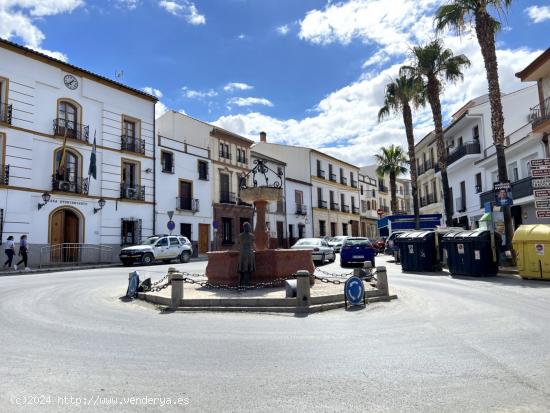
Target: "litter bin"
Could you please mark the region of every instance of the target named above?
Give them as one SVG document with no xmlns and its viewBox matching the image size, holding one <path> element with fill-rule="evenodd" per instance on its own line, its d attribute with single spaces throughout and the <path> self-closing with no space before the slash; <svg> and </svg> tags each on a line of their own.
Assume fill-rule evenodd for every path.
<svg viewBox="0 0 550 413">
<path fill-rule="evenodd" d="M 501 243 L 499 234 L 495 232 L 493 240 L 490 231 L 484 230 L 474 230 L 472 231 L 464 231 L 450 232 L 442 236 L 442 244 L 447 254 L 447 264 L 450 273 L 454 275 L 481 276 L 492 276 L 498 274 L 499 260 L 499 254 L 496 248 Z"/>
<path fill-rule="evenodd" d="M 437 271 L 441 270 L 437 252 L 436 239 L 436 233 L 433 231 L 410 231 L 399 234 L 396 238 L 395 241 L 399 249 L 402 268 L 403 271 Z"/>
<path fill-rule="evenodd" d="M 536 225 L 522 225 L 516 230 L 512 241 L 514 249 L 516 252 L 517 265 L 520 276 L 525 279 L 550 279 L 550 225 L 538 224 Z"/>
</svg>

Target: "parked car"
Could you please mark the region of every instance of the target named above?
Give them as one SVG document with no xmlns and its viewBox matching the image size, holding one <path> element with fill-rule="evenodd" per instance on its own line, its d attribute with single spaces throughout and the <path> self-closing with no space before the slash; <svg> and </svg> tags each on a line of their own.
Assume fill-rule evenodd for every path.
<svg viewBox="0 0 550 413">
<path fill-rule="evenodd" d="M 400 234 L 404 232 L 405 231 L 396 231 L 392 233 L 391 233 L 389 237 L 387 238 L 385 247 L 385 252 L 386 254 L 394 256 L 396 262 L 399 262 L 399 248 L 395 242 L 395 238 Z"/>
<path fill-rule="evenodd" d="M 326 240 L 318 238 L 304 238 L 297 241 L 290 249 L 305 249 L 312 250 L 312 258 L 314 262 L 318 262 L 323 263 L 327 261 L 331 262 L 335 262 L 336 256 L 334 250 L 327 242 Z"/>
<path fill-rule="evenodd" d="M 340 252 L 340 250 L 344 241 L 349 237 L 347 236 L 335 236 L 337 237 L 332 237 L 327 240 L 329 246 L 333 247 L 335 252 Z"/>
<path fill-rule="evenodd" d="M 377 253 L 384 253 L 385 248 L 386 244 L 386 237 L 381 237 L 372 242 L 372 243 Z"/>
<path fill-rule="evenodd" d="M 362 264 L 366 261 L 371 261 L 373 268 L 375 265 L 375 259 L 376 251 L 369 239 L 364 237 L 348 237 L 342 246 L 340 254 L 340 263 L 341 267 L 345 267 L 351 264 L 361 263 Z"/>
<path fill-rule="evenodd" d="M 157 235 L 144 239 L 141 244 L 124 248 L 120 252 L 119 257 L 123 265 L 131 265 L 137 262 L 146 265 L 150 265 L 158 261 L 162 261 L 168 263 L 177 258 L 182 264 L 188 262 L 193 252 L 192 244 L 185 236 Z"/>
</svg>

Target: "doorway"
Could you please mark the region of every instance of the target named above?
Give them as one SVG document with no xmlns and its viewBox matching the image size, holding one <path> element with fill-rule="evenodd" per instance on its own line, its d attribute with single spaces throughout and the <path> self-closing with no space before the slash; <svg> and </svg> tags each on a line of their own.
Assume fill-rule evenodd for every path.
<svg viewBox="0 0 550 413">
<path fill-rule="evenodd" d="M 80 254 L 81 230 L 82 219 L 77 212 L 68 208 L 61 208 L 52 213 L 50 221 L 50 245 L 52 246 L 50 259 L 55 262 L 78 262 Z"/>
<path fill-rule="evenodd" d="M 209 251 L 209 239 L 210 225 L 208 224 L 199 224 L 199 229 L 198 250 L 199 254 L 203 254 Z"/>
</svg>

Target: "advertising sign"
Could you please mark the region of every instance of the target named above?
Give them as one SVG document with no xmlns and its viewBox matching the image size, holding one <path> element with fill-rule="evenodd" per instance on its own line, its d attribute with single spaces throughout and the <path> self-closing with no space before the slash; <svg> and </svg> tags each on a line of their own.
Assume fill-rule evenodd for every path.
<svg viewBox="0 0 550 413">
<path fill-rule="evenodd" d="M 533 170 L 534 169 L 542 167 L 550 167 L 550 159 L 546 158 L 544 159 L 535 159 L 530 161 L 530 166 Z"/>
<path fill-rule="evenodd" d="M 534 178 L 545 177 L 550 177 L 550 168 L 546 167 L 544 168 L 537 169 L 533 169 L 531 170 L 531 174 Z"/>
<path fill-rule="evenodd" d="M 535 189 L 533 192 L 535 198 L 549 198 L 550 196 L 550 189 Z"/>
<path fill-rule="evenodd" d="M 534 189 L 545 188 L 550 188 L 550 177 L 545 177 L 543 178 L 533 178 L 532 183 Z"/>
<path fill-rule="evenodd" d="M 464 255 L 462 254 L 464 254 L 464 244 L 459 243 L 458 245 L 457 243 L 457 250 L 458 254 Z"/>
<path fill-rule="evenodd" d="M 542 210 L 536 210 L 536 215 L 537 219 L 543 219 L 550 218 L 550 211 L 549 209 L 546 209 Z"/>
<path fill-rule="evenodd" d="M 512 195 L 511 186 L 510 182 L 506 182 L 502 183 L 494 183 L 495 204 L 498 206 L 507 206 L 513 204 L 513 200 Z"/>
<path fill-rule="evenodd" d="M 539 199 L 535 200 L 535 208 L 538 209 L 550 209 L 550 199 Z"/>
</svg>

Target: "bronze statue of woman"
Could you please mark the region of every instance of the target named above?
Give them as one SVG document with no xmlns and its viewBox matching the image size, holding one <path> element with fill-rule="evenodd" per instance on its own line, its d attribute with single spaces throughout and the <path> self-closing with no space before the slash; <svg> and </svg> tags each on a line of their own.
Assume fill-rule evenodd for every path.
<svg viewBox="0 0 550 413">
<path fill-rule="evenodd" d="M 250 281 L 250 276 L 253 271 L 254 273 L 256 269 L 254 248 L 255 246 L 255 237 L 251 230 L 251 226 L 247 221 L 243 225 L 243 232 L 239 234 L 238 240 L 239 246 L 239 254 L 238 271 L 240 275 L 239 281 L 239 285 L 248 285 Z"/>
</svg>

